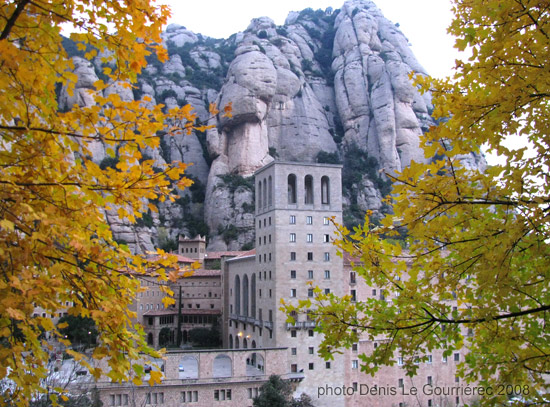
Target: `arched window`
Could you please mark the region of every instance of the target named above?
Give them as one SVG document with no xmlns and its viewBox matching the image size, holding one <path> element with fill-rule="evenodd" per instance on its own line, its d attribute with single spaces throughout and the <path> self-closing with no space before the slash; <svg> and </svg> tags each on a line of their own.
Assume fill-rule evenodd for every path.
<svg viewBox="0 0 550 407">
<path fill-rule="evenodd" d="M 233 349 L 233 337 L 231 333 L 229 336 L 229 348 L 232 349 Z"/>
<path fill-rule="evenodd" d="M 262 183 L 263 185 L 263 208 L 266 208 L 267 206 L 267 184 L 265 178 Z"/>
<path fill-rule="evenodd" d="M 248 276 L 246 273 L 243 278 L 243 286 L 242 290 L 243 304 L 243 311 L 242 315 L 247 316 L 249 316 L 249 281 Z"/>
<path fill-rule="evenodd" d="M 297 201 L 296 176 L 297 175 L 291 174 L 289 175 L 288 176 L 288 204 L 296 204 Z"/>
<path fill-rule="evenodd" d="M 254 318 L 256 318 L 256 275 L 257 274 L 253 273 L 251 279 L 251 291 L 250 295 L 251 301 L 251 313 L 250 315 Z"/>
<path fill-rule="evenodd" d="M 254 339 L 252 342 L 252 348 L 254 348 L 255 350 L 256 346 L 256 342 Z"/>
<path fill-rule="evenodd" d="M 235 338 L 235 349 L 239 349 L 240 348 L 239 343 L 239 338 L 237 335 Z"/>
<path fill-rule="evenodd" d="M 241 295 L 240 278 L 237 274 L 235 277 L 234 288 L 235 293 L 234 304 L 235 314 L 240 316 L 241 312 L 241 306 L 240 308 L 241 302 Z"/>
<path fill-rule="evenodd" d="M 218 355 L 213 361 L 213 377 L 232 377 L 232 361 L 230 357 L 226 355 Z"/>
<path fill-rule="evenodd" d="M 306 175 L 305 179 L 304 180 L 304 203 L 307 204 L 312 204 L 314 203 L 313 182 L 313 177 L 310 175 Z"/>
<path fill-rule="evenodd" d="M 261 210 L 262 206 L 262 187 L 261 180 L 258 184 L 257 190 L 258 192 L 258 206 L 257 204 L 258 210 Z"/>
<path fill-rule="evenodd" d="M 270 208 L 273 204 L 273 194 L 272 189 L 273 187 L 272 182 L 272 178 L 273 177 L 269 176 L 268 181 L 268 206 L 270 206 Z"/>
<path fill-rule="evenodd" d="M 189 355 L 180 359 L 178 370 L 179 370 L 179 379 L 191 379 L 198 378 L 199 374 L 199 367 L 197 359 L 194 357 Z"/>
<path fill-rule="evenodd" d="M 321 179 L 321 198 L 322 204 L 330 204 L 330 184 L 329 177 L 324 175 Z"/>
<path fill-rule="evenodd" d="M 243 340 L 243 348 L 245 349 L 249 348 L 248 347 L 247 339 L 245 337 Z"/>
</svg>

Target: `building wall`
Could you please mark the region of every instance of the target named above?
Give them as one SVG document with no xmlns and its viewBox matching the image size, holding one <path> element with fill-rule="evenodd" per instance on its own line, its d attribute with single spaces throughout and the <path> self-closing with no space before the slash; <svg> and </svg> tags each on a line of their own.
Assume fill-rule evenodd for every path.
<svg viewBox="0 0 550 407">
<path fill-rule="evenodd" d="M 165 377 L 160 385 L 150 386 L 146 384 L 138 386 L 129 383 L 119 384 L 112 383 L 104 378 L 97 383 L 100 393 L 100 397 L 105 407 L 116 406 L 146 406 L 153 405 L 169 407 L 182 406 L 210 407 L 214 405 L 227 406 L 252 407 L 252 398 L 258 394 L 258 390 L 268 379 L 271 374 L 279 374 L 286 364 L 285 349 L 263 349 L 254 351 L 250 350 L 232 350 L 168 352 L 162 360 L 151 361 L 163 366 Z"/>
</svg>

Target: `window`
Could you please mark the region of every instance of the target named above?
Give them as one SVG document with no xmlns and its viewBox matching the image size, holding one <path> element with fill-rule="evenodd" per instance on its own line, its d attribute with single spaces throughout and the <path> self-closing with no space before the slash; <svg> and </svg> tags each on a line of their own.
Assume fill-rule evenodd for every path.
<svg viewBox="0 0 550 407">
<path fill-rule="evenodd" d="M 315 354 L 314 353 L 314 347 L 309 347 L 308 349 L 308 353 L 311 355 Z"/>
<path fill-rule="evenodd" d="M 296 234 L 294 233 L 290 233 L 289 241 L 292 242 L 296 242 Z"/>
<path fill-rule="evenodd" d="M 295 290 L 294 288 L 290 290 L 290 296 L 291 298 L 295 298 L 296 296 L 296 288 Z"/>
<path fill-rule="evenodd" d="M 442 356 L 442 363 L 447 363 L 447 356 Z"/>
<path fill-rule="evenodd" d="M 308 225 L 312 225 L 312 216 L 306 216 L 306 224 Z"/>
<path fill-rule="evenodd" d="M 308 243 L 312 243 L 313 241 L 313 234 L 309 233 L 306 236 L 306 242 Z"/>
<path fill-rule="evenodd" d="M 296 261 L 296 252 L 290 252 L 290 261 Z"/>
<path fill-rule="evenodd" d="M 350 272 L 350 284 L 356 284 L 356 273 L 354 272 Z"/>
<path fill-rule="evenodd" d="M 296 338 L 297 336 L 297 331 L 295 330 L 291 330 L 291 336 L 292 338 Z"/>
<path fill-rule="evenodd" d="M 428 401 L 428 407 L 432 407 L 433 406 L 432 401 L 430 398 Z"/>
<path fill-rule="evenodd" d="M 293 347 L 295 348 L 291 348 L 291 355 L 295 356 L 296 354 L 297 356 L 297 348 Z"/>
<path fill-rule="evenodd" d="M 324 217 L 323 220 L 323 225 L 329 225 L 330 223 L 329 217 Z"/>
<path fill-rule="evenodd" d="M 324 291 L 324 293 L 328 295 L 329 293 L 330 295 L 330 289 L 329 288 L 325 288 Z"/>
<path fill-rule="evenodd" d="M 313 204 L 314 202 L 313 181 L 313 177 L 310 175 L 306 175 L 304 179 L 304 203 L 307 204 Z"/>
<path fill-rule="evenodd" d="M 321 179 L 321 203 L 324 204 L 329 204 L 330 202 L 330 182 L 328 177 L 324 175 Z"/>
<path fill-rule="evenodd" d="M 353 343 L 352 346 L 352 351 L 357 352 L 358 350 L 358 345 L 357 343 Z"/>
<path fill-rule="evenodd" d="M 309 337 L 313 337 L 314 335 L 314 331 L 310 329 L 309 331 L 308 329 L 308 335 Z"/>
<path fill-rule="evenodd" d="M 398 387 L 399 387 L 403 388 L 404 386 L 404 382 L 403 378 L 399 378 L 398 381 Z"/>
<path fill-rule="evenodd" d="M 308 297 L 311 298 L 313 297 L 314 293 L 314 292 L 313 288 L 308 288 Z"/>
<path fill-rule="evenodd" d="M 291 279 L 295 279 L 296 277 L 296 270 L 291 270 L 290 273 L 290 277 Z"/>
<path fill-rule="evenodd" d="M 428 355 L 428 359 L 427 362 L 428 364 L 432 364 L 432 355 Z"/>
<path fill-rule="evenodd" d="M 403 357 L 398 357 L 398 365 L 401 366 L 403 365 Z"/>
<path fill-rule="evenodd" d="M 327 361 L 326 363 L 325 361 L 325 365 L 326 369 L 330 369 L 331 367 L 331 362 Z"/>
<path fill-rule="evenodd" d="M 308 275 L 308 279 L 311 279 L 309 280 L 313 279 L 313 270 L 308 270 L 308 274 L 306 275 Z"/>
<path fill-rule="evenodd" d="M 297 201 L 296 196 L 296 175 L 292 174 L 288 175 L 288 204 L 296 204 Z"/>
<path fill-rule="evenodd" d="M 427 383 L 428 385 L 432 385 L 432 376 L 427 376 Z"/>
<path fill-rule="evenodd" d="M 352 369 L 357 369 L 358 367 L 358 360 L 352 360 Z"/>
<path fill-rule="evenodd" d="M 296 216 L 294 215 L 290 215 L 289 224 L 296 224 Z"/>
<path fill-rule="evenodd" d="M 454 353 L 454 361 L 457 362 L 460 360 L 460 354 L 458 353 Z"/>
<path fill-rule="evenodd" d="M 313 252 L 307 252 L 307 261 L 313 261 Z"/>
<path fill-rule="evenodd" d="M 330 279 L 330 270 L 325 270 L 324 273 L 324 278 L 326 279 Z"/>
<path fill-rule="evenodd" d="M 330 254 L 329 252 L 325 252 L 324 255 L 324 261 L 326 262 L 330 261 Z"/>
<path fill-rule="evenodd" d="M 356 300 L 356 290 L 351 290 L 351 300 L 352 302 L 356 302 L 357 298 Z"/>
<path fill-rule="evenodd" d="M 309 370 L 314 370 L 314 363 L 312 363 L 310 362 L 308 366 Z"/>
<path fill-rule="evenodd" d="M 291 372 L 293 373 L 297 373 L 297 364 L 291 364 Z"/>
<path fill-rule="evenodd" d="M 373 289 L 372 292 L 372 296 L 375 297 L 376 297 L 377 294 L 376 289 Z"/>
<path fill-rule="evenodd" d="M 328 234 L 324 234 L 323 238 L 323 242 L 326 243 L 330 243 L 330 235 Z"/>
</svg>

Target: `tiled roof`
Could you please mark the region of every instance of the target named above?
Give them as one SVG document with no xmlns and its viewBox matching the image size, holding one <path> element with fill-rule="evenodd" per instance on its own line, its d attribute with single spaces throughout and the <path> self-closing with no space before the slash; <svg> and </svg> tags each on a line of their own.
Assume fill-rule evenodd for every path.
<svg viewBox="0 0 550 407">
<path fill-rule="evenodd" d="M 181 313 L 183 315 L 220 315 L 222 310 L 216 309 L 210 309 L 182 308 Z M 162 310 L 152 310 L 144 312 L 142 316 L 158 316 L 177 315 L 178 313 L 176 309 L 166 309 Z"/>
<path fill-rule="evenodd" d="M 206 261 L 207 260 L 212 259 L 221 259 L 222 256 L 231 256 L 235 257 L 247 252 L 243 251 L 218 251 L 216 252 L 207 252 L 205 256 Z"/>
</svg>

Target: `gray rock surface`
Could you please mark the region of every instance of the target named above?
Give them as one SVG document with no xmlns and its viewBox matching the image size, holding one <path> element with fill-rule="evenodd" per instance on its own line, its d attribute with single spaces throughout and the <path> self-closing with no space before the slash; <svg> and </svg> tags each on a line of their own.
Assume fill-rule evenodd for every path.
<svg viewBox="0 0 550 407">
<path fill-rule="evenodd" d="M 388 192 L 388 182 L 378 171 L 394 172 L 401 170 L 413 160 L 424 161 L 424 155 L 419 146 L 419 136 L 435 123 L 430 116 L 432 108 L 430 94 L 421 95 L 413 85 L 409 73 L 428 74 L 413 56 L 407 39 L 397 26 L 385 18 L 373 2 L 368 0 L 347 0 L 340 10 L 307 10 L 289 13 L 284 26 L 278 26 L 268 17 L 254 18 L 246 30 L 225 39 L 213 39 L 196 34 L 177 24 L 169 25 L 162 37 L 170 56 L 163 66 L 153 57 L 133 90 L 114 83 L 106 92 L 118 92 L 124 100 L 151 98 L 149 104 L 162 103 L 167 109 L 189 103 L 193 106 L 200 121 L 214 126 L 204 133 L 164 135 L 159 150 L 142 152 L 153 158 L 159 166 L 175 160 L 194 164 L 186 171 L 197 183 L 191 188 L 177 192 L 180 197 L 176 202 L 159 204 L 159 214 L 151 215 L 149 224 L 131 225 L 118 223 L 114 214 L 108 216 L 116 236 L 128 242 L 134 251 L 142 251 L 175 242 L 178 234 L 194 235 L 208 233 L 210 249 L 237 249 L 254 244 L 253 209 L 254 191 L 249 179 L 257 169 L 273 160 L 305 162 L 342 162 L 344 166 L 344 217 L 350 224 L 362 221 L 362 215 L 368 208 L 380 216 L 386 209 L 382 202 L 383 194 Z M 74 96 L 62 90 L 60 98 L 60 108 L 93 103 L 89 95 L 101 66 L 96 57 L 95 66 L 77 56 L 74 69 L 79 78 Z M 215 101 L 220 107 L 232 102 L 232 117 L 209 116 L 208 104 Z M 485 168 L 484 158 L 473 154 L 462 159 L 471 168 Z M 93 147 L 94 158 L 99 162 L 105 157 L 102 144 Z"/>
</svg>

